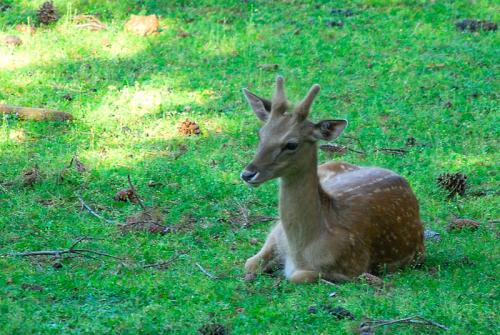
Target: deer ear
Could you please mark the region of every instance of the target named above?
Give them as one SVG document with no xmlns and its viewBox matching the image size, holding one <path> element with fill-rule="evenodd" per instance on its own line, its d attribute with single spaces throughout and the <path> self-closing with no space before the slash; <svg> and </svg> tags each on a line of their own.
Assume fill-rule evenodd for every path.
<svg viewBox="0 0 500 335">
<path fill-rule="evenodd" d="M 314 125 L 313 135 L 316 139 L 321 140 L 332 140 L 337 138 L 342 132 L 348 124 L 347 120 L 339 119 L 341 120 L 324 120 L 319 122 Z"/>
<path fill-rule="evenodd" d="M 269 116 L 271 109 L 271 101 L 268 100 L 264 98 L 262 98 L 252 93 L 246 89 L 243 89 L 243 92 L 252 109 L 256 115 L 261 121 L 266 122 Z"/>
</svg>

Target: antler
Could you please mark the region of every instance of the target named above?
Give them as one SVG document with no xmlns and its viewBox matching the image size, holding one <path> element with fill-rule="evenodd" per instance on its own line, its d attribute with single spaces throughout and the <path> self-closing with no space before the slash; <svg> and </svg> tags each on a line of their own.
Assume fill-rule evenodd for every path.
<svg viewBox="0 0 500 335">
<path fill-rule="evenodd" d="M 277 76 L 276 81 L 276 90 L 272 103 L 272 112 L 275 113 L 281 114 L 285 113 L 285 112 L 287 108 L 287 104 L 285 95 L 284 90 L 284 78 L 281 76 Z"/>
<path fill-rule="evenodd" d="M 296 108 L 296 112 L 298 117 L 302 120 L 306 119 L 309 113 L 310 109 L 315 97 L 320 90 L 320 85 L 316 84 L 311 87 L 311 88 L 305 98 L 300 103 Z"/>
</svg>

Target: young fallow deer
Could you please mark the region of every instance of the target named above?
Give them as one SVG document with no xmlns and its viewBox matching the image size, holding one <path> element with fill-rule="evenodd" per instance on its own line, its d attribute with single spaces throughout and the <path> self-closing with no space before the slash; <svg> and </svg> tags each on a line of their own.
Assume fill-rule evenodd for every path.
<svg viewBox="0 0 500 335">
<path fill-rule="evenodd" d="M 274 178 L 280 178 L 279 208 L 280 222 L 273 228 L 261 250 L 245 262 L 246 273 L 255 273 L 261 266 L 264 271 L 276 263 L 284 267 L 285 276 L 293 283 L 315 282 L 320 278 L 337 282 L 348 281 L 366 272 L 373 273 L 381 270 L 392 271 L 404 265 L 422 262 L 424 253 L 423 227 L 419 217 L 419 208 L 417 200 L 406 180 L 392 171 L 375 167 L 360 167 L 343 162 L 331 162 L 317 166 L 317 140 L 332 140 L 338 137 L 347 125 L 347 120 L 325 120 L 315 124 L 307 119 L 313 100 L 320 89 L 319 85 L 314 85 L 302 102 L 293 108 L 287 102 L 284 91 L 284 79 L 278 75 L 276 82 L 276 92 L 272 101 L 259 97 L 244 88 L 244 93 L 255 114 L 264 124 L 259 132 L 260 142 L 254 159 L 241 174 L 241 178 L 250 185 L 256 186 Z"/>
</svg>

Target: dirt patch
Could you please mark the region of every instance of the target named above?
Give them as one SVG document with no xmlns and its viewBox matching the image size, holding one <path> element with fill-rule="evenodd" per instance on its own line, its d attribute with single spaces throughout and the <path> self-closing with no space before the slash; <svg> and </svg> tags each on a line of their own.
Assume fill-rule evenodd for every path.
<svg viewBox="0 0 500 335">
<path fill-rule="evenodd" d="M 119 229 L 123 232 L 140 231 L 144 231 L 157 234 L 164 234 L 168 231 L 168 227 L 163 224 L 164 217 L 159 209 L 152 208 L 148 208 L 136 214 L 126 218 L 126 223 L 119 225 Z"/>
</svg>

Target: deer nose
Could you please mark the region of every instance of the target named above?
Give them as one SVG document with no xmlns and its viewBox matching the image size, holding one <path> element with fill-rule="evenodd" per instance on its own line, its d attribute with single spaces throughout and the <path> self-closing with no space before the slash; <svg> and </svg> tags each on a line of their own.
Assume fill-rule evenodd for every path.
<svg viewBox="0 0 500 335">
<path fill-rule="evenodd" d="M 259 172 L 247 171 L 249 170 L 244 170 L 240 175 L 241 179 L 246 182 L 250 182 L 258 173 Z"/>
</svg>

